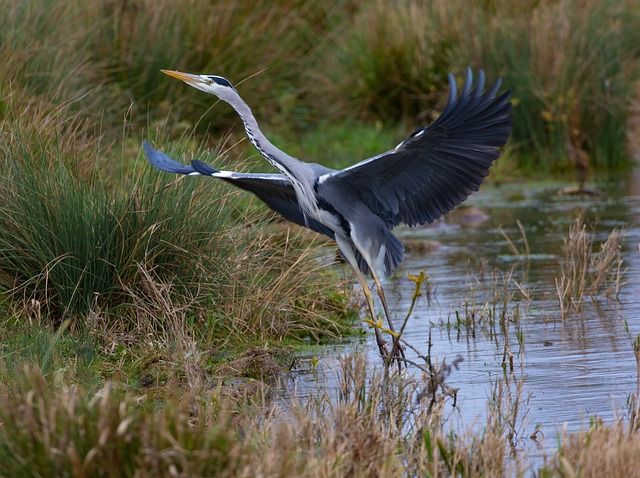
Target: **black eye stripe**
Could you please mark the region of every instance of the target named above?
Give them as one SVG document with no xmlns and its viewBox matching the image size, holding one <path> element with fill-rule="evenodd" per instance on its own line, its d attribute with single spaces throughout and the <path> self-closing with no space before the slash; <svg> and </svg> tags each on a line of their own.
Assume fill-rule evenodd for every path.
<svg viewBox="0 0 640 478">
<path fill-rule="evenodd" d="M 229 81 L 222 77 L 216 76 L 209 76 L 208 78 L 217 84 L 221 85 L 222 86 L 231 87 L 232 89 L 232 86 Z"/>
</svg>

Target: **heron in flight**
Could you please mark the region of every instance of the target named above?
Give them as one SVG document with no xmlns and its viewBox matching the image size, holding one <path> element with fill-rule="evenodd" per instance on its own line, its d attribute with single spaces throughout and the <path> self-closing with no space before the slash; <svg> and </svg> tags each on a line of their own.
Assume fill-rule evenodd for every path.
<svg viewBox="0 0 640 478">
<path fill-rule="evenodd" d="M 469 68 L 460 96 L 453 75 L 449 74 L 450 91 L 448 101 L 439 117 L 429 125 L 420 127 L 395 148 L 342 170 L 336 170 L 317 164 L 300 161 L 275 147 L 261 131 L 251 110 L 228 80 L 220 76 L 191 74 L 167 70 L 162 72 L 206 93 L 213 94 L 230 105 L 240 116 L 250 142 L 281 174 L 256 174 L 221 171 L 195 159 L 187 166 L 152 148 L 145 141 L 144 146 L 147 158 L 154 167 L 167 172 L 188 175 L 201 175 L 219 178 L 254 194 L 273 210 L 288 220 L 334 239 L 341 254 L 354 269 L 365 294 L 373 322 L 377 324 L 372 291 L 365 276 L 373 277 L 394 341 L 393 350 L 404 354 L 397 340 L 381 281 L 399 266 L 404 256 L 404 247 L 391 230 L 400 223 L 413 226 L 432 222 L 461 203 L 480 186 L 510 135 L 512 119 L 509 90 L 498 95 L 501 80 L 485 92 L 485 74 L 480 71 L 477 85 L 473 89 L 473 75 Z M 377 343 L 383 357 L 391 359 L 389 351 L 378 327 L 374 327 Z"/>
</svg>

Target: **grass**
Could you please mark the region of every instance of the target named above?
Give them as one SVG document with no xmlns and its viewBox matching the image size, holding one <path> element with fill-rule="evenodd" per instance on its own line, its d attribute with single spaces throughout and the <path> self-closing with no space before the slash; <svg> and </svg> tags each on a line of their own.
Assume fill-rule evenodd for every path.
<svg viewBox="0 0 640 478">
<path fill-rule="evenodd" d="M 149 401 L 149 395 L 134 395 L 111 383 L 89 393 L 68 381 L 61 371 L 46 381 L 37 368 L 25 367 L 12 383 L 4 385 L 0 393 L 0 418 L 4 427 L 0 437 L 0 474 L 17 476 L 59 474 L 67 476 L 254 476 L 258 474 L 265 476 L 397 476 L 401 474 L 435 476 L 519 476 L 527 472 L 549 477 L 588 476 L 636 476 L 633 466 L 638 449 L 637 431 L 624 427 L 621 421 L 608 426 L 594 419 L 589 430 L 572 434 L 562 433 L 558 450 L 537 469 L 529 469 L 517 445 L 526 424 L 527 398 L 522 395 L 521 381 L 514 382 L 509 373 L 496 379 L 487 416 L 487 427 L 480 431 L 469 428 L 453 429 L 448 426 L 446 405 L 451 398 L 437 391 L 435 407 L 426 406 L 431 398 L 427 377 L 400 374 L 392 379 L 374 368 L 360 355 L 344 356 L 337 371 L 339 390 L 335 400 L 320 392 L 306 401 L 291 397 L 284 413 L 281 405 L 266 405 L 264 391 L 250 397 L 226 394 L 223 386 L 200 388 L 200 393 L 177 394 L 158 407 Z"/>
<path fill-rule="evenodd" d="M 540 471 L 540 476 L 551 476 L 566 477 L 581 476 L 586 477 L 609 476 L 637 476 L 638 472 L 634 464 L 635 458 L 640 450 L 637 431 L 629 432 L 621 421 L 611 426 L 607 426 L 595 420 L 588 430 L 574 434 L 562 434 L 562 445 L 549 464 Z"/>
<path fill-rule="evenodd" d="M 392 124 L 392 120 L 411 119 L 423 122 L 431 118 L 432 109 L 441 98 L 440 94 L 447 82 L 447 74 L 452 67 L 455 45 L 460 40 L 452 36 L 450 30 L 442 27 L 442 18 L 438 13 L 439 4 L 421 4 L 417 2 L 396 3 L 383 0 L 378 0 L 364 5 L 354 13 L 350 21 L 341 25 L 341 42 L 337 45 L 331 44 L 332 54 L 327 56 L 326 76 L 320 79 L 320 86 L 325 86 L 330 108 L 338 114 L 372 119 Z"/>
<path fill-rule="evenodd" d="M 520 9 L 507 2 L 374 2 L 288 0 L 226 3 L 190 0 L 179 9 L 171 2 L 65 2 L 0 0 L 0 294 L 0 475 L 135 476 L 371 476 L 486 476 L 523 473 L 523 463 L 507 457 L 528 426 L 521 380 L 512 378 L 514 350 L 508 341 L 501 343 L 505 376 L 497 378 L 485 430 L 450 429 L 445 411 L 456 399 L 446 380 L 455 365 L 418 353 L 419 375 L 397 375 L 388 367 L 376 371 L 358 354 L 342 359 L 337 402 L 322 389 L 306 403 L 295 397 L 282 408 L 270 402 L 268 380 L 292 365 L 292 346 L 336 340 L 351 333 L 356 311 L 342 277 L 316 257 L 324 242 L 281 224 L 248 196 L 201 178 L 176 178 L 150 171 L 139 150 L 142 139 L 154 141 L 176 158 L 197 158 L 232 170 L 257 167 L 251 150 L 231 109 L 158 73 L 160 68 L 223 74 L 236 85 L 274 141 L 296 156 L 338 167 L 391 148 L 418 125 L 434 119 L 447 97 L 446 72 L 462 73 L 467 65 L 485 69 L 490 80 L 503 76 L 515 99 L 513 142 L 500 166 L 505 176 L 531 171 L 560 171 L 572 167 L 566 145 L 588 152 L 593 167 L 623 167 L 628 103 L 638 76 L 638 7 L 632 2 L 573 0 L 525 3 Z M 595 425 L 588 433 L 562 436 L 562 445 L 540 470 L 541 477 L 583 475 L 605 457 L 612 473 L 624 469 L 626 453 L 635 453 L 637 427 Z M 472 297 L 456 327 L 505 333 L 520 319 L 509 307 L 527 296 L 510 274 L 493 276 L 480 295 Z M 614 242 L 600 253 L 604 263 L 570 259 L 581 271 L 565 271 L 564 302 L 620 285 Z"/>
<path fill-rule="evenodd" d="M 515 102 L 514 115 L 513 142 L 517 146 L 520 166 L 526 170 L 542 169 L 546 172 L 575 167 L 569 153 L 570 147 L 586 152 L 593 166 L 605 168 L 623 164 L 627 155 L 625 134 L 628 117 L 628 99 L 633 93 L 638 77 L 638 65 L 633 59 L 638 51 L 637 30 L 634 26 L 640 13 L 636 2 L 594 1 L 577 1 L 565 0 L 557 2 L 530 2 L 515 8 L 511 2 L 502 1 L 492 2 L 468 14 L 475 15 L 466 46 L 473 52 L 472 63 L 492 68 L 504 76 L 505 84 L 512 89 Z M 514 30 L 522 33 L 514 36 Z"/>
<path fill-rule="evenodd" d="M 472 337 L 483 334 L 490 338 L 504 337 L 503 368 L 510 367 L 513 372 L 509 342 L 509 331 L 512 323 L 516 328 L 516 335 L 521 336 L 521 317 L 526 315 L 531 299 L 530 293 L 523 284 L 524 280 L 517 281 L 515 266 L 506 272 L 495 268 L 490 269 L 485 261 L 481 261 L 478 265 L 477 273 L 467 275 L 467 292 L 464 300 L 459 310 L 455 310 L 446 321 L 442 320 L 440 324 L 450 330 L 454 330 L 459 333 L 463 331 Z"/>
<path fill-rule="evenodd" d="M 389 149 L 421 123 L 433 120 L 447 97 L 447 72 L 461 76 L 468 65 L 486 70 L 490 82 L 502 75 L 505 87 L 512 89 L 515 107 L 511 162 L 518 166 L 515 174 L 565 171 L 576 167 L 573 152 L 585 153 L 593 167 L 602 169 L 627 165 L 626 142 L 629 107 L 639 75 L 637 22 L 640 11 L 634 1 L 565 0 L 558 2 L 528 2 L 516 8 L 508 1 L 481 2 L 469 7 L 466 2 L 393 2 L 378 0 L 361 5 L 344 0 L 325 2 L 301 2 L 290 0 L 212 4 L 203 0 L 191 0 L 180 10 L 170 2 L 158 2 L 148 9 L 141 2 L 51 3 L 44 0 L 0 3 L 0 59 L 5 66 L 0 76 L 0 116 L 28 111 L 28 115 L 57 113 L 63 142 L 73 133 L 83 136 L 83 142 L 98 141 L 105 152 L 120 140 L 123 115 L 136 130 L 162 119 L 165 133 L 184 132 L 183 120 L 195 123 L 200 138 L 209 130 L 216 139 L 231 129 L 237 139 L 243 134 L 233 111 L 224 105 L 212 106 L 212 98 L 165 78 L 158 70 L 162 67 L 229 76 L 267 130 L 272 130 L 287 143 L 345 141 L 349 162 L 373 153 L 361 146 L 363 131 L 351 125 L 364 122 L 366 143 L 372 142 L 367 130 L 391 129 L 394 137 L 373 152 Z M 333 136 L 313 139 L 316 125 L 344 124 L 351 137 Z M 318 151 L 319 161 L 342 166 L 341 152 L 334 164 L 332 151 Z"/>
<path fill-rule="evenodd" d="M 564 256 L 561 265 L 560 277 L 556 279 L 556 288 L 563 319 L 573 311 L 581 310 L 584 301 L 587 297 L 617 300 L 623 278 L 623 265 L 621 255 L 621 250 L 624 234 L 617 229 L 612 231 L 607 240 L 603 242 L 597 251 L 594 242 L 593 234 L 588 232 L 583 216 L 578 216 L 564 239 L 562 249 Z"/>
<path fill-rule="evenodd" d="M 315 125 L 313 129 L 302 132 L 293 139 L 288 135 L 266 132 L 271 140 L 289 154 L 304 160 L 314 161 L 318 160 L 331 165 L 335 168 L 344 168 L 366 158 L 371 157 L 393 148 L 405 138 L 406 132 L 399 128 L 386 128 L 382 123 L 374 124 L 358 121 L 348 121 L 337 123 L 322 123 Z"/>
<path fill-rule="evenodd" d="M 130 396 L 108 384 L 88 397 L 78 387 L 60 384 L 52 389 L 36 369 L 25 368 L 18 381 L 0 394 L 2 405 L 0 415 L 5 433 L 0 434 L 0 473 L 16 475 L 62 473 L 72 476 L 85 476 L 100 473 L 106 476 L 208 476 L 219 474 L 230 476 L 280 475 L 288 476 L 370 476 L 397 476 L 398 472 L 439 474 L 468 473 L 474 470 L 495 472 L 503 461 L 498 442 L 469 436 L 469 442 L 461 445 L 439 427 L 435 412 L 426 413 L 427 408 L 413 405 L 424 383 L 407 377 L 397 377 L 392 388 L 384 387 L 382 373 L 369 374 L 367 364 L 360 355 L 344 358 L 341 367 L 342 384 L 337 404 L 321 396 L 307 403 L 293 402 L 287 417 L 281 416 L 275 407 L 266 411 L 267 421 L 260 419 L 264 412 L 233 416 L 234 403 L 228 403 L 216 388 L 205 397 L 189 396 L 170 401 L 160 410 L 149 407 L 144 397 Z M 490 439 L 501 440 L 496 433 Z"/>
<path fill-rule="evenodd" d="M 5 226 L 0 234 L 0 276 L 2 286 L 13 294 L 16 301 L 37 301 L 44 315 L 59 323 L 70 317 L 85 316 L 96 309 L 117 307 L 128 302 L 123 293 L 123 285 L 133 290 L 139 288 L 141 269 L 168 282 L 179 282 L 185 292 L 190 291 L 209 274 L 205 269 L 209 264 L 221 277 L 225 274 L 223 261 L 215 261 L 213 254 L 228 255 L 228 250 L 220 235 L 210 234 L 225 223 L 225 210 L 204 207 L 182 199 L 185 195 L 194 197 L 204 192 L 194 183 L 184 183 L 182 188 L 167 188 L 155 178 L 147 176 L 130 182 L 131 194 L 114 191 L 95 174 L 80 175 L 74 165 L 79 160 L 73 152 L 62 151 L 56 137 L 15 123 L 11 135 L 0 144 L 5 160 L 2 164 L 2 189 L 4 201 L 0 210 Z M 223 206 L 224 197 L 209 198 Z"/>
</svg>

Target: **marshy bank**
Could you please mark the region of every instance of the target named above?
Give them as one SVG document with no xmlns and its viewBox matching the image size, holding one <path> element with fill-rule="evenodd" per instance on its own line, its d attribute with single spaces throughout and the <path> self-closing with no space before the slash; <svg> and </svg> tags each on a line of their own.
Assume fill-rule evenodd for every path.
<svg viewBox="0 0 640 478">
<path fill-rule="evenodd" d="M 494 476 L 518 474 L 545 476 L 633 475 L 638 448 L 637 381 L 638 194 L 625 139 L 637 134 L 628 118 L 637 107 L 640 9 L 636 1 L 578 0 L 530 2 L 352 2 L 217 2 L 190 0 L 177 9 L 174 2 L 55 2 L 44 1 L 0 1 L 0 256 L 0 384 L 0 475 L 139 476 L 372 476 Z M 402 233 L 415 249 L 402 272 L 429 275 L 405 336 L 425 354 L 431 336 L 432 373 L 385 377 L 358 320 L 358 296 L 351 293 L 351 276 L 329 262 L 324 242 L 283 227 L 255 201 L 222 185 L 155 175 L 141 156 L 140 143 L 148 139 L 179 160 L 199 159 L 225 169 L 265 170 L 229 109 L 162 77 L 160 67 L 220 74 L 233 80 L 275 142 L 293 155 L 339 167 L 393 147 L 419 124 L 431 121 L 447 97 L 446 73 L 460 74 L 468 66 L 486 71 L 488 78 L 503 77 L 514 98 L 514 136 L 483 192 L 472 200 L 479 213 L 429 229 Z M 575 242 L 597 250 L 615 228 L 624 230 L 620 288 L 611 274 L 594 290 L 596 263 L 564 262 L 563 240 L 575 220 L 575 208 L 585 213 L 588 243 L 575 227 Z M 590 172 L 590 181 L 625 170 L 626 180 L 596 181 L 606 197 L 559 198 L 550 193 L 566 185 L 512 185 L 513 177 L 562 175 L 572 181 L 572 171 Z M 399 315 L 405 314 L 415 284 L 401 277 L 387 284 Z M 343 356 L 323 381 L 324 349 Z M 557 427 L 569 422 L 560 446 L 555 443 Z M 289 388 L 271 381 L 275 373 Z M 454 409 L 451 389 L 459 388 Z"/>
<path fill-rule="evenodd" d="M 388 298 L 400 317 L 407 311 L 416 285 L 403 276 L 424 271 L 428 274 L 404 337 L 431 360 L 432 375 L 410 369 L 404 376 L 386 378 L 371 337 L 349 338 L 345 344 L 334 342 L 352 329 L 354 305 L 345 283 L 351 274 L 325 260 L 331 252 L 267 221 L 247 227 L 230 219 L 214 244 L 226 244 L 196 260 L 213 267 L 200 269 L 197 283 L 161 282 L 160 272 L 176 264 L 160 260 L 169 242 L 162 234 L 182 232 L 181 251 L 200 250 L 185 239 L 202 236 L 208 241 L 217 237 L 162 215 L 179 203 L 190 183 L 151 181 L 152 194 L 133 195 L 135 206 L 121 216 L 137 218 L 139 209 L 150 215 L 141 230 L 141 259 L 131 259 L 130 286 L 103 292 L 93 300 L 86 324 L 74 321 L 88 301 L 74 302 L 84 270 L 59 285 L 76 309 L 59 324 L 54 319 L 60 309 L 54 274 L 41 276 L 7 296 L 3 329 L 3 427 L 0 449 L 4 473 L 45 473 L 67 468 L 80 477 L 114 464 L 114 476 L 146 469 L 150 476 L 167 474 L 251 476 L 257 472 L 301 476 L 344 474 L 393 476 L 399 473 L 466 476 L 526 474 L 565 476 L 613 473 L 634 476 L 628 467 L 638 450 L 638 281 L 640 205 L 636 176 L 626 174 L 597 184 L 606 196 L 594 198 L 557 196 L 557 183 L 490 186 L 471 199 L 472 214 L 450 218 L 432 227 L 402 231 L 403 240 L 412 247 L 402 271 L 387 283 Z M 34 224 L 39 209 L 49 220 L 73 211 L 51 209 L 69 194 L 85 198 L 75 210 L 90 211 L 92 190 L 76 190 L 59 169 L 57 178 L 61 186 L 30 196 L 47 185 L 22 171 L 8 178 L 21 194 L 6 195 L 6 211 L 23 220 L 8 245 L 43 223 L 38 239 L 56 241 L 52 225 L 79 227 L 69 219 Z M 214 267 L 219 261 L 234 263 L 255 279 L 229 285 L 222 279 L 242 277 Z M 308 359 L 286 347 L 294 343 L 315 343 L 325 337 L 335 344 L 307 351 Z M 144 199 L 165 193 L 161 208 L 142 207 Z M 183 215 L 193 221 L 204 214 L 193 208 Z M 103 207 L 110 212 L 117 206 L 117 194 Z M 237 359 L 228 352 L 255 347 Z M 44 271 L 68 265 L 64 257 Z M 320 322 L 299 322 L 308 312 Z M 237 295 L 220 293 L 222 286 L 238 291 Z M 44 300 L 22 302 L 27 293 Z M 12 168 L 25 167 L 16 155 Z M 214 315 L 212 303 L 226 305 Z M 73 228 L 65 237 L 80 236 Z"/>
<path fill-rule="evenodd" d="M 558 196 L 558 183 L 512 185 L 486 188 L 468 201 L 475 218 L 483 210 L 483 222 L 462 222 L 459 217 L 446 219 L 433 227 L 404 230 L 403 241 L 413 248 L 398 274 L 386 284 L 388 300 L 397 317 L 401 319 L 413 300 L 415 284 L 406 277 L 424 270 L 429 276 L 403 336 L 422 353 L 450 366 L 445 383 L 457 391 L 455 399 L 449 398 L 443 411 L 449 430 L 482 433 L 500 415 L 513 459 L 536 469 L 558 451 L 558 438 L 564 433 L 576 433 L 620 423 L 628 430 L 637 428 L 638 358 L 638 334 L 640 330 L 640 305 L 637 299 L 640 285 L 640 194 L 637 171 L 632 175 L 614 176 L 597 184 L 605 194 L 604 198 Z M 367 354 L 369 366 L 376 367 L 376 345 L 371 337 L 364 343 L 333 347 L 325 360 L 296 377 L 288 386 L 302 396 L 314 396 L 320 389 L 339 395 L 338 354 L 359 352 Z M 419 245 L 422 241 L 431 244 L 426 252 Z M 421 361 L 415 353 L 409 352 L 410 360 Z"/>
</svg>

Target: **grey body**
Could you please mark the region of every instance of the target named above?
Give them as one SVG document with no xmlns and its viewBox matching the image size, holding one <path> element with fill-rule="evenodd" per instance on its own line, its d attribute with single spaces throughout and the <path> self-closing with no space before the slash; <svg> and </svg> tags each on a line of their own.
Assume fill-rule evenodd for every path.
<svg viewBox="0 0 640 478">
<path fill-rule="evenodd" d="M 364 276 L 369 274 L 374 278 L 391 330 L 394 330 L 379 277 L 390 275 L 404 259 L 404 247 L 391 231 L 400 222 L 411 226 L 432 222 L 462 202 L 479 187 L 510 135 L 511 127 L 509 92 L 498 95 L 500 80 L 489 91 L 484 91 L 484 73 L 480 72 L 478 84 L 472 91 L 472 74 L 469 70 L 460 96 L 453 76 L 449 75 L 450 93 L 448 102 L 440 116 L 429 126 L 419 128 L 396 148 L 342 170 L 334 170 L 317 164 L 302 162 L 275 147 L 262 133 L 249 107 L 226 79 L 217 76 L 189 74 L 162 70 L 167 74 L 203 91 L 215 95 L 232 106 L 242 119 L 247 135 L 254 146 L 282 174 L 254 174 L 219 171 L 197 160 L 185 166 L 144 143 L 147 158 L 154 167 L 172 173 L 217 177 L 255 194 L 273 210 L 289 220 L 335 239 L 342 255 L 346 258 L 357 274 L 368 300 L 372 321 L 376 322 L 372 296 Z M 404 357 L 402 349 L 396 338 L 390 355 L 377 327 L 376 336 L 382 354 L 390 358 L 396 350 Z"/>
<path fill-rule="evenodd" d="M 458 98 L 456 83 L 451 75 L 449 101 L 440 117 L 429 126 L 420 128 L 394 149 L 343 170 L 335 170 L 316 164 L 299 161 L 275 147 L 262 133 L 249 107 L 227 81 L 222 77 L 165 72 L 203 91 L 214 94 L 231 105 L 241 117 L 250 140 L 256 148 L 281 174 L 248 174 L 219 171 L 196 160 L 189 166 L 176 162 L 145 144 L 148 159 L 154 166 L 167 172 L 218 177 L 252 192 L 285 218 L 335 239 L 343 256 L 365 275 L 387 276 L 403 261 L 403 246 L 391 231 L 400 221 L 411 226 L 431 222 L 463 201 L 479 187 L 509 136 L 511 127 L 509 91 L 497 97 L 500 81 L 488 91 L 484 92 L 484 76 L 481 71 L 477 87 L 472 91 L 472 75 L 469 69 L 462 93 Z"/>
</svg>

